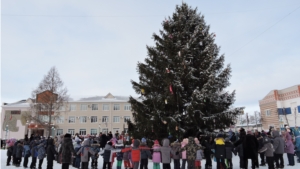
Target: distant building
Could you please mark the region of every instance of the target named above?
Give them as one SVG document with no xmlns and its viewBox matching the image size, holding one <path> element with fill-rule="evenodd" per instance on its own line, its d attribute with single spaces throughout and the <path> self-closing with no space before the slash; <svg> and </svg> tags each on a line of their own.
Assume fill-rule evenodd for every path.
<svg viewBox="0 0 300 169">
<path fill-rule="evenodd" d="M 114 96 L 110 93 L 105 96 L 100 96 L 84 98 L 74 101 L 70 101 L 61 108 L 59 117 L 55 119 L 52 119 L 53 123 L 56 127 L 52 131 L 51 135 L 53 136 L 67 133 L 85 135 L 90 134 L 97 135 L 101 132 L 106 133 L 110 131 L 114 133 L 118 130 L 119 133 L 123 131 L 127 132 L 128 128 L 126 120 L 130 120 L 133 121 L 131 107 L 130 103 L 128 103 L 130 97 Z M 48 136 L 47 131 L 35 124 L 22 119 L 22 115 L 30 110 L 30 104 L 35 101 L 29 100 L 24 100 L 14 103 L 2 105 L 2 115 L 1 119 L 3 120 L 1 137 L 2 139 L 14 137 L 15 138 L 24 138 L 25 134 L 37 133 L 44 136 Z M 44 119 L 48 119 L 46 115 Z"/>
<path fill-rule="evenodd" d="M 288 125 L 293 128 L 295 125 L 299 126 L 300 124 L 300 85 L 296 85 L 280 90 L 273 90 L 268 93 L 263 99 L 259 101 L 260 108 L 262 120 L 263 129 L 268 130 L 270 126 L 272 126 L 276 128 L 282 128 L 285 126 L 283 125 Z"/>
</svg>

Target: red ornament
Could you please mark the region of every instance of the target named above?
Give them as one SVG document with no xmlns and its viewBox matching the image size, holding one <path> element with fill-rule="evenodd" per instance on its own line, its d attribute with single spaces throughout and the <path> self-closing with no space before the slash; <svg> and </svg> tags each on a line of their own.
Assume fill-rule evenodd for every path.
<svg viewBox="0 0 300 169">
<path fill-rule="evenodd" d="M 166 69 L 166 72 L 169 73 L 170 73 L 170 71 L 167 67 Z"/>
<path fill-rule="evenodd" d="M 171 94 L 175 94 L 173 93 L 172 84 L 171 86 L 170 84 L 169 89 L 171 93 Z"/>
</svg>

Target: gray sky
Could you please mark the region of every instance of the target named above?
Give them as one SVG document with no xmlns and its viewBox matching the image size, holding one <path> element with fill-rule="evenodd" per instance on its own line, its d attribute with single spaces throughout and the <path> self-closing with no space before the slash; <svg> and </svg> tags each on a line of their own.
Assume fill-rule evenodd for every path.
<svg viewBox="0 0 300 169">
<path fill-rule="evenodd" d="M 143 62 L 147 56 L 146 45 L 153 45 L 152 34 L 162 28 L 161 24 L 163 20 L 174 12 L 176 4 L 181 4 L 180 0 L 162 0 L 140 1 L 136 0 L 110 1 L 91 0 L 87 1 L 61 0 L 42 1 L 38 0 L 15 1 L 9 0 L 2 0 L 1 37 L 1 102 L 13 102 L 31 97 L 31 91 L 37 87 L 39 83 L 52 66 L 56 66 L 68 90 L 71 97 L 76 98 L 100 95 L 105 95 L 109 92 L 115 95 L 137 96 L 133 90 L 130 80 L 138 81 L 138 75 L 136 71 L 137 61 Z M 229 91 L 236 90 L 236 101 L 234 106 L 246 106 L 246 112 L 251 113 L 259 109 L 258 100 L 262 99 L 270 90 L 286 88 L 300 83 L 300 59 L 299 55 L 300 43 L 300 2 L 296 0 L 285 1 L 273 0 L 231 1 L 186 0 L 189 6 L 196 7 L 205 17 L 205 22 L 211 26 L 210 31 L 216 33 L 216 44 L 221 47 L 221 53 L 225 54 L 226 64 L 231 64 L 232 72 L 231 85 L 228 89 Z"/>
</svg>

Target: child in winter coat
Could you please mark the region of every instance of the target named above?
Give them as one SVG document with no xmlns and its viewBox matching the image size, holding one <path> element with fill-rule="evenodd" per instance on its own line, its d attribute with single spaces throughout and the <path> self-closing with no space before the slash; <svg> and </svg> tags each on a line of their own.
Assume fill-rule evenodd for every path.
<svg viewBox="0 0 300 169">
<path fill-rule="evenodd" d="M 287 153 L 287 157 L 289 162 L 288 166 L 293 166 L 295 165 L 294 156 L 294 144 L 293 144 L 291 135 L 287 132 L 286 134 L 285 149 L 285 153 Z"/>
<path fill-rule="evenodd" d="M 171 153 L 172 157 L 174 161 L 174 169 L 180 169 L 180 154 L 177 153 L 181 147 L 181 144 L 177 141 L 171 144 L 171 150 L 172 148 Z"/>
<path fill-rule="evenodd" d="M 215 152 L 215 156 L 217 164 L 217 169 L 225 168 L 225 155 L 226 157 L 225 150 L 225 144 L 224 139 L 222 134 L 218 134 L 215 140 L 215 144 L 213 145 Z"/>
<path fill-rule="evenodd" d="M 132 167 L 131 162 L 129 158 L 129 154 L 131 154 L 131 152 L 129 151 L 127 151 L 123 153 L 124 168 L 127 169 L 132 168 L 131 165 Z M 126 149 L 130 148 L 130 145 L 126 145 L 125 148 Z"/>
<path fill-rule="evenodd" d="M 44 159 L 46 156 L 46 151 L 45 149 L 46 143 L 43 139 L 41 142 L 40 140 L 40 144 L 37 146 L 38 152 L 38 156 L 36 157 L 40 160 L 39 161 L 38 169 L 41 169 L 42 168 L 42 164 Z"/>
<path fill-rule="evenodd" d="M 47 169 L 53 169 L 53 162 L 55 158 L 55 155 L 58 155 L 58 152 L 55 150 L 54 141 L 52 138 L 49 138 L 47 141 Z"/>
<path fill-rule="evenodd" d="M 186 150 L 181 153 L 182 162 L 181 169 L 185 169 L 186 165 Z M 186 138 L 182 140 L 184 141 L 181 142 L 181 148 L 185 147 L 188 143 L 188 139 Z"/>
<path fill-rule="evenodd" d="M 153 169 L 160 169 L 161 157 L 161 153 L 158 151 L 155 150 L 160 149 L 161 145 L 160 147 L 158 140 L 156 140 L 154 141 L 153 150 L 153 160 L 152 158 L 153 165 Z"/>
<path fill-rule="evenodd" d="M 203 150 L 202 149 L 198 149 L 200 150 L 197 150 L 196 155 L 195 165 L 195 169 L 201 169 L 201 162 L 203 154 Z M 195 140 L 196 145 L 201 146 L 199 141 L 198 138 L 193 139 Z"/>
<path fill-rule="evenodd" d="M 18 144 L 21 142 L 18 140 L 14 143 L 13 148 L 13 154 L 12 152 L 13 160 L 13 165 L 15 165 L 16 167 L 17 161 L 16 155 Z"/>
<path fill-rule="evenodd" d="M 25 141 L 27 140 L 24 140 L 23 152 L 24 156 L 23 167 L 26 168 L 27 168 L 28 162 L 28 158 L 30 157 L 30 153 L 29 140 Z"/>
<path fill-rule="evenodd" d="M 259 150 L 257 151 L 260 153 L 264 152 L 264 154 L 266 157 L 266 161 L 268 165 L 268 168 L 270 169 L 274 169 L 274 149 L 272 144 L 271 143 L 270 139 L 267 137 L 265 137 L 263 141 L 264 141 L 263 144 L 264 142 L 264 146 Z"/>
<path fill-rule="evenodd" d="M 151 158 L 151 154 L 150 150 L 147 146 L 146 143 L 146 139 L 144 138 L 142 138 L 141 142 L 142 140 L 142 142 L 139 147 L 140 147 L 141 151 L 141 158 L 140 169 L 148 169 L 148 159 Z"/>
<path fill-rule="evenodd" d="M 191 169 L 195 168 L 195 163 L 197 150 L 199 150 L 205 148 L 200 145 L 196 145 L 193 137 L 189 137 L 188 140 L 188 144 L 184 147 L 180 149 L 181 152 L 186 150 L 187 159 L 188 167 L 189 168 L 193 168 Z"/>
<path fill-rule="evenodd" d="M 171 150 L 172 150 L 170 146 L 169 147 L 170 143 L 169 139 L 166 138 L 162 140 L 162 147 L 159 148 L 152 151 L 157 152 L 157 151 L 161 152 L 162 161 L 163 167 L 163 169 L 171 169 L 170 165 L 171 161 L 170 154 L 171 154 Z M 178 151 L 177 153 L 179 153 Z"/>
<path fill-rule="evenodd" d="M 123 156 L 124 153 L 122 152 L 118 152 L 117 154 L 116 152 L 117 162 L 117 169 L 121 169 L 122 164 Z M 115 148 L 119 150 L 123 149 L 124 147 L 124 146 L 122 138 L 119 138 L 119 139 L 115 145 Z"/>
<path fill-rule="evenodd" d="M 96 154 L 91 156 L 92 160 L 92 161 L 91 165 L 92 169 L 97 169 L 98 163 L 98 156 L 99 158 L 98 154 L 100 151 L 100 144 L 97 143 L 97 141 L 93 141 L 93 144 L 91 144 L 91 148 L 95 153 Z"/>
<path fill-rule="evenodd" d="M 31 159 L 30 169 L 35 169 L 36 165 L 36 162 L 38 154 L 38 147 L 37 149 L 38 144 L 38 140 L 34 140 L 30 143 L 31 151 L 31 155 L 32 159 L 31 157 L 32 161 Z"/>
<path fill-rule="evenodd" d="M 79 169 L 80 168 L 81 156 L 80 154 L 76 154 L 75 157 L 74 167 Z M 75 146 L 74 147 L 75 152 L 78 152 L 80 150 L 81 146 L 81 140 L 78 139 L 76 142 Z"/>
<path fill-rule="evenodd" d="M 232 169 L 233 165 L 232 167 L 232 154 L 234 151 L 234 146 L 228 137 L 227 139 L 226 137 L 225 142 L 225 154 L 226 152 L 225 159 L 225 164 L 227 167 L 227 169 Z"/>
<path fill-rule="evenodd" d="M 91 149 L 90 145 L 90 141 L 87 139 L 86 141 L 85 139 L 82 145 L 82 146 L 77 153 L 77 155 L 80 154 L 81 156 L 81 168 L 84 169 L 88 169 L 88 166 L 90 154 L 94 155 L 96 153 Z"/>
<path fill-rule="evenodd" d="M 205 169 L 210 169 L 212 168 L 212 164 L 211 155 L 212 154 L 211 147 L 212 146 L 211 143 L 212 138 L 209 136 L 207 136 L 207 138 L 206 136 L 202 145 L 205 147 L 204 152 L 205 159 L 206 161 L 205 165 Z"/>
<path fill-rule="evenodd" d="M 112 158 L 113 153 L 118 152 L 122 151 L 121 150 L 117 150 L 113 149 L 112 144 L 113 143 L 109 141 L 109 143 L 108 141 L 104 148 L 99 154 L 103 156 L 103 168 L 101 169 L 109 169 L 111 168 L 111 164 Z"/>
<path fill-rule="evenodd" d="M 19 144 L 18 142 L 15 158 L 16 156 L 16 167 L 19 167 L 21 162 L 23 150 L 23 141 L 19 141 Z"/>
<path fill-rule="evenodd" d="M 17 141 L 13 138 L 10 139 L 6 141 L 7 149 L 7 159 L 6 166 L 10 166 L 11 158 L 11 157 L 13 153 L 13 149 L 14 143 Z"/>
</svg>

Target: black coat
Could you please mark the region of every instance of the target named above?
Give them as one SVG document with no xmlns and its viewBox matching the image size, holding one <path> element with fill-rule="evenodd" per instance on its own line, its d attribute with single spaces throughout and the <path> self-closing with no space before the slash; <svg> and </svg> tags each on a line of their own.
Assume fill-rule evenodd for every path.
<svg viewBox="0 0 300 169">
<path fill-rule="evenodd" d="M 48 139 L 48 144 L 46 154 L 47 152 L 47 160 L 50 161 L 48 160 L 53 160 L 56 158 L 54 156 L 55 154 L 58 155 L 57 151 L 55 149 L 54 144 L 54 140 L 52 139 Z"/>
<path fill-rule="evenodd" d="M 15 156 L 17 151 L 17 147 L 20 142 L 18 141 L 17 141 L 14 143 L 12 155 Z"/>
<path fill-rule="evenodd" d="M 251 135 L 252 134 L 247 134 L 247 135 L 242 137 L 241 135 L 240 141 L 239 139 L 234 145 L 237 146 L 240 144 L 244 145 L 243 146 L 243 151 L 244 159 L 257 159 L 258 150 L 259 144 L 255 136 Z"/>
<path fill-rule="evenodd" d="M 18 143 L 16 153 L 16 158 L 22 158 L 23 146 L 21 143 Z"/>
<path fill-rule="evenodd" d="M 12 156 L 13 152 L 13 146 L 12 146 L 8 148 L 7 151 L 7 156 Z"/>
<path fill-rule="evenodd" d="M 62 145 L 59 151 L 60 155 L 61 153 L 62 159 L 62 163 L 72 163 L 72 154 L 73 152 L 74 157 L 76 153 L 73 146 L 72 139 L 67 137 L 65 137 Z"/>
<path fill-rule="evenodd" d="M 104 148 L 108 140 L 107 136 L 105 134 L 101 135 L 100 141 L 101 139 L 100 143 L 100 147 L 103 148 Z"/>
</svg>

